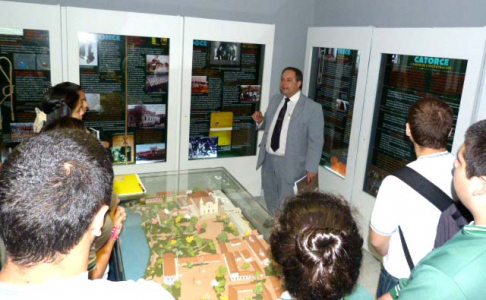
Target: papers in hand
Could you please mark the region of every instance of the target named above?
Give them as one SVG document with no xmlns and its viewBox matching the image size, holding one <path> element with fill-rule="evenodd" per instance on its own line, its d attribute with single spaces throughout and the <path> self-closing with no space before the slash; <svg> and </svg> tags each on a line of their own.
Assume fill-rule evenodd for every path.
<svg viewBox="0 0 486 300">
<path fill-rule="evenodd" d="M 294 194 L 297 195 L 307 192 L 318 191 L 318 176 L 315 177 L 313 181 L 309 184 L 307 184 L 307 175 L 306 175 L 294 182 Z"/>
</svg>

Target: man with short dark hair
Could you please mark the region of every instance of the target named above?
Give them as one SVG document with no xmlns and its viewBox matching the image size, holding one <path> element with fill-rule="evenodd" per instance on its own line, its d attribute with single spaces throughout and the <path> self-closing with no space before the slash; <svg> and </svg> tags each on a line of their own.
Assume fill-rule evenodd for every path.
<svg viewBox="0 0 486 300">
<path fill-rule="evenodd" d="M 88 256 L 90 247 L 95 237 L 100 235 L 104 217 L 111 199 L 113 176 L 112 163 L 107 152 L 97 139 L 82 130 L 55 130 L 35 137 L 17 147 L 8 157 L 0 171 L 0 238 L 4 241 L 7 252 L 7 261 L 0 273 L 0 299 L 66 298 L 105 299 L 121 297 L 127 299 L 143 298 L 172 299 L 174 298 L 158 284 L 141 280 L 136 283 L 132 281 L 116 283 L 104 280 L 88 280 Z"/>
<path fill-rule="evenodd" d="M 474 218 L 474 222 L 466 226 L 444 245 L 436 249 L 426 256 L 416 267 L 409 278 L 400 280 L 399 285 L 392 291 L 392 295 L 387 294 L 380 299 L 458 299 L 484 299 L 484 282 L 486 282 L 486 274 L 483 269 L 486 264 L 486 119 L 474 124 L 467 130 L 464 144 L 459 151 L 455 162 L 454 179 L 454 187 L 461 202 L 470 211 Z"/>
<path fill-rule="evenodd" d="M 271 100 L 264 117 L 260 111 L 256 111 L 252 116 L 259 130 L 264 130 L 257 163 L 257 169 L 262 165 L 262 182 L 264 193 L 264 197 L 269 213 L 273 214 L 279 206 L 282 199 L 294 195 L 294 182 L 307 174 L 307 184 L 317 179 L 318 167 L 324 142 L 324 119 L 321 105 L 308 98 L 301 93 L 302 83 L 302 73 L 298 68 L 288 67 L 282 71 L 280 86 L 281 93 L 274 96 Z"/>
<path fill-rule="evenodd" d="M 383 255 L 383 266 L 380 276 L 377 293 L 378 297 L 387 292 L 398 283 L 399 278 L 407 278 L 410 274 L 410 269 L 403 250 L 398 228 L 402 230 L 412 260 L 415 265 L 428 253 L 433 249 L 437 227 L 441 211 L 407 184 L 394 176 L 387 176 L 382 183 L 377 196 L 370 223 L 370 241 L 379 254 Z M 452 108 L 441 100 L 429 96 L 414 103 L 408 111 L 406 127 L 406 134 L 413 143 L 417 159 L 407 165 L 419 173 L 443 191 L 450 197 L 452 196 L 452 172 L 454 157 L 446 149 L 448 138 L 452 130 L 453 116 Z"/>
</svg>

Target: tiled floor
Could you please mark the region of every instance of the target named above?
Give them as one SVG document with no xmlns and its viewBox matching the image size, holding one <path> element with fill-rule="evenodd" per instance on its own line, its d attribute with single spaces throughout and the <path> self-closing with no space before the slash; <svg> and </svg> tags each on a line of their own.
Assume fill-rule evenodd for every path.
<svg viewBox="0 0 486 300">
<path fill-rule="evenodd" d="M 381 266 L 381 262 L 377 259 L 369 252 L 363 249 L 363 258 L 361 270 L 359 279 L 359 283 L 363 286 L 374 296 L 376 293 L 378 282 Z"/>
</svg>

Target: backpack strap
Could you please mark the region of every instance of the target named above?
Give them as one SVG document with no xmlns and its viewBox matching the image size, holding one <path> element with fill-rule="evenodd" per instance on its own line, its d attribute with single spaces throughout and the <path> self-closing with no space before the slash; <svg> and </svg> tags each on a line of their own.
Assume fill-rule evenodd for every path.
<svg viewBox="0 0 486 300">
<path fill-rule="evenodd" d="M 414 264 L 412 260 L 411 256 L 402 231 L 400 225 L 398 228 L 400 237 L 406 260 L 411 272 L 414 268 Z"/>
<path fill-rule="evenodd" d="M 454 201 L 444 192 L 429 180 L 413 169 L 407 166 L 403 166 L 391 174 L 398 178 L 408 185 L 420 194 L 435 206 L 442 212 L 446 210 Z"/>
<path fill-rule="evenodd" d="M 422 175 L 413 169 L 407 166 L 403 166 L 391 174 L 411 187 L 425 198 L 442 212 L 444 211 L 454 202 L 448 195 Z M 400 226 L 398 227 L 403 250 L 411 272 L 413 270 L 414 266 L 410 253 Z"/>
</svg>

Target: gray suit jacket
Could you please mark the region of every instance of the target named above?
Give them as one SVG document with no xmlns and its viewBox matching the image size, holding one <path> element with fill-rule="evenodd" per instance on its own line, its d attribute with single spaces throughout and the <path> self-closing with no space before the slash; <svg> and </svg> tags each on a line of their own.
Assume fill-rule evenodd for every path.
<svg viewBox="0 0 486 300">
<path fill-rule="evenodd" d="M 284 177 L 288 183 L 292 183 L 305 175 L 306 171 L 317 173 L 323 145 L 324 143 L 324 119 L 321 105 L 301 94 L 292 114 L 291 119 L 289 124 L 284 161 L 287 172 Z M 260 130 L 264 130 L 264 134 L 260 146 L 260 150 L 257 162 L 257 169 L 263 164 L 266 153 L 266 146 L 267 138 L 274 116 L 278 114 L 277 109 L 284 95 L 279 94 L 273 96 L 265 113 L 264 120 Z"/>
</svg>

